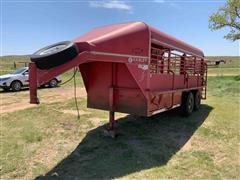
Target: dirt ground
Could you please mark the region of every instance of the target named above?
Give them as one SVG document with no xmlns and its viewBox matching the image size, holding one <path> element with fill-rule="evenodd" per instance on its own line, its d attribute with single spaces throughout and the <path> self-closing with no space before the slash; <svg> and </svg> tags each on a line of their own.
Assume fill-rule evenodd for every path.
<svg viewBox="0 0 240 180">
<path fill-rule="evenodd" d="M 5 113 L 12 112 L 32 107 L 37 106 L 37 105 L 29 103 L 29 89 L 25 89 L 19 92 L 8 92 L 0 91 L 0 103 L 1 107 L 0 110 L 0 114 Z M 69 99 L 74 98 L 74 89 L 70 87 L 59 87 L 55 88 L 47 88 L 39 89 L 38 91 L 38 95 L 40 102 L 41 103 L 45 103 L 45 104 L 64 101 Z M 85 88 L 83 88 L 77 87 L 77 97 L 86 97 L 86 93 Z"/>
</svg>

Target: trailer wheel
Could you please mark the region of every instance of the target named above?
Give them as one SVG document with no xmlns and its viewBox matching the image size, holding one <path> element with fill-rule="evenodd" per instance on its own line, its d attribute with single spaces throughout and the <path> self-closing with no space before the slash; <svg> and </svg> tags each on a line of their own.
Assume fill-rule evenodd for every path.
<svg viewBox="0 0 240 180">
<path fill-rule="evenodd" d="M 200 109 L 201 101 L 201 96 L 200 91 L 197 91 L 194 95 L 194 110 L 196 111 Z"/>
<path fill-rule="evenodd" d="M 71 60 L 78 55 L 78 51 L 77 47 L 75 43 L 70 41 L 63 41 L 43 48 L 39 50 L 32 55 L 31 56 L 31 61 L 36 63 L 37 67 L 40 69 L 49 69 L 63 64 Z"/>
<path fill-rule="evenodd" d="M 188 116 L 192 113 L 194 106 L 194 97 L 192 93 L 190 92 L 186 93 L 183 93 L 182 98 L 182 103 L 181 107 L 182 109 L 182 113 L 184 116 Z"/>
</svg>

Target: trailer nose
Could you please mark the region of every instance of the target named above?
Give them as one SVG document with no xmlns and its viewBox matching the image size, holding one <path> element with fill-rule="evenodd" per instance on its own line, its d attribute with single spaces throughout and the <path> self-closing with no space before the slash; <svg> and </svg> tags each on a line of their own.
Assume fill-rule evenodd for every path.
<svg viewBox="0 0 240 180">
<path fill-rule="evenodd" d="M 53 78 L 83 63 L 87 60 L 87 52 L 91 49 L 89 44 L 86 42 L 81 42 L 77 44 L 71 41 L 63 41 L 43 48 L 34 53 L 31 57 L 31 63 L 29 63 L 29 70 L 30 104 L 39 104 L 39 100 L 37 97 L 37 87 L 47 82 Z"/>
<path fill-rule="evenodd" d="M 74 42 L 70 41 L 63 41 L 45 47 L 39 50 L 32 54 L 30 58 L 32 62 L 36 63 L 36 66 L 40 69 L 49 69 L 58 66 L 67 62 L 71 60 L 77 56 L 78 54 L 78 50 L 77 46 Z"/>
</svg>

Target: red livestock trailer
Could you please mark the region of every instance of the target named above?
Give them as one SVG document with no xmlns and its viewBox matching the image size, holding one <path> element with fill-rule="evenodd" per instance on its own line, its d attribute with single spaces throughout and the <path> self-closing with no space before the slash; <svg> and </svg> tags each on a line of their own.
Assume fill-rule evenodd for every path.
<svg viewBox="0 0 240 180">
<path fill-rule="evenodd" d="M 114 126 L 114 112 L 120 112 L 150 117 L 155 114 L 181 106 L 184 114 L 189 115 L 194 110 L 198 110 L 200 106 L 200 100 L 206 98 L 207 66 L 204 60 L 204 55 L 202 51 L 186 43 L 160 31 L 142 22 L 131 22 L 129 23 L 115 24 L 94 29 L 71 42 L 67 41 L 58 43 L 39 50 L 31 56 L 32 63 L 29 64 L 30 72 L 30 103 L 39 103 L 37 96 L 37 87 L 43 83 L 47 82 L 54 77 L 75 67 L 79 68 L 82 76 L 87 93 L 87 107 L 109 111 L 109 130 L 113 130 Z"/>
</svg>

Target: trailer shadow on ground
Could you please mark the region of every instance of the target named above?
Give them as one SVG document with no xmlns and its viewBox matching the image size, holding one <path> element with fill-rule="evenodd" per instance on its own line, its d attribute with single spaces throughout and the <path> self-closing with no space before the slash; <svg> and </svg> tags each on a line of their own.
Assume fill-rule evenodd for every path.
<svg viewBox="0 0 240 180">
<path fill-rule="evenodd" d="M 171 157 L 175 154 L 187 143 L 194 133 L 202 124 L 206 119 L 213 108 L 207 105 L 203 105 L 199 111 L 193 113 L 190 117 L 186 118 L 179 116 L 178 109 L 173 110 L 154 116 L 150 118 L 146 118 L 128 115 L 128 116 L 118 119 L 117 127 L 120 134 L 116 139 L 113 139 L 103 136 L 103 132 L 104 126 L 99 127 L 88 132 L 84 138 L 73 152 L 64 159 L 44 176 L 40 176 L 35 179 L 111 179 L 120 177 L 143 170 L 167 164 Z"/>
</svg>

